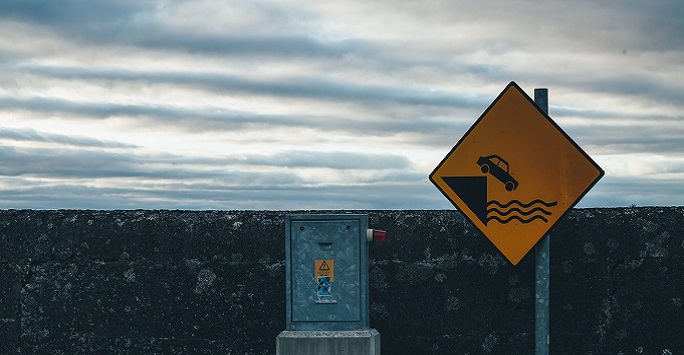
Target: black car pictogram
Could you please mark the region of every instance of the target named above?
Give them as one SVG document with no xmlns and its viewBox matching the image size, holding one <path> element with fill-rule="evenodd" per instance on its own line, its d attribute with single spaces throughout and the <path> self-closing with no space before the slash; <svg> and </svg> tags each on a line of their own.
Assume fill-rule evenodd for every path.
<svg viewBox="0 0 684 355">
<path fill-rule="evenodd" d="M 516 189 L 519 183 L 509 174 L 509 164 L 497 154 L 484 157 L 479 157 L 476 163 L 480 166 L 482 173 L 489 173 L 503 183 L 507 191 L 511 191 Z"/>
</svg>

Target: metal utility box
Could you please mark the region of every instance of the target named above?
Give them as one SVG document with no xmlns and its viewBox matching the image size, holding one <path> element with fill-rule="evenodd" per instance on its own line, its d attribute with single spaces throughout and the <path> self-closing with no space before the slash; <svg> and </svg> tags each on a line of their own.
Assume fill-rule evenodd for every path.
<svg viewBox="0 0 684 355">
<path fill-rule="evenodd" d="M 313 215 L 286 215 L 286 295 L 287 299 L 286 314 L 287 319 L 286 324 L 287 330 L 360 330 L 369 328 L 368 265 L 368 243 L 366 237 L 368 226 L 368 216 L 353 214 Z"/>
</svg>

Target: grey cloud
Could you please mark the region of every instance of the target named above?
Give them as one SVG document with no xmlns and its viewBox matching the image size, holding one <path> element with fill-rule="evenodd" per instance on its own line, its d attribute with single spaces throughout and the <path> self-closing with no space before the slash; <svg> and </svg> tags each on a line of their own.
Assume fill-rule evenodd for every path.
<svg viewBox="0 0 684 355">
<path fill-rule="evenodd" d="M 679 0 L 650 3 L 635 1 L 605 2 L 586 1 L 564 2 L 520 2 L 496 1 L 485 4 L 460 1 L 429 3 L 416 3 L 376 2 L 371 8 L 365 3 L 334 8 L 340 18 L 353 18 L 362 15 L 356 8 L 377 11 L 374 21 L 393 20 L 386 24 L 388 28 L 407 22 L 427 28 L 436 27 L 441 28 L 448 24 L 479 22 L 488 32 L 481 40 L 471 43 L 475 48 L 461 48 L 464 52 L 490 48 L 508 50 L 512 47 L 531 49 L 538 45 L 568 45 L 584 47 L 588 50 L 600 50 L 610 47 L 622 51 L 662 51 L 683 49 L 684 27 L 679 17 L 684 7 Z M 195 31 L 169 28 L 159 21 L 158 15 L 184 3 L 166 3 L 162 5 L 155 1 L 97 1 L 77 0 L 62 2 L 32 0 L 28 1 L 8 1 L 0 3 L 0 12 L 5 17 L 33 23 L 84 41 L 136 45 L 140 47 L 169 49 L 186 52 L 221 53 L 233 56 L 248 55 L 278 55 L 282 57 L 328 56 L 337 58 L 350 54 L 372 55 L 382 43 L 364 42 L 357 39 L 346 41 L 324 41 L 316 39 L 302 23 L 319 21 L 320 13 L 306 11 L 308 3 L 295 6 L 272 4 L 266 6 L 250 5 L 248 11 L 260 13 L 263 23 L 257 32 L 254 28 L 232 29 L 235 33 L 199 34 Z"/>
<path fill-rule="evenodd" d="M 16 129 L 4 128 L 0 128 L 0 139 L 20 141 L 28 141 L 50 143 L 55 143 L 63 145 L 85 147 L 116 148 L 135 148 L 138 146 L 112 141 L 104 141 L 92 138 L 80 136 L 76 136 L 57 134 L 46 132 L 42 132 L 29 128 Z"/>
<path fill-rule="evenodd" d="M 257 182 L 251 185 L 243 184 L 228 185 L 224 184 L 185 184 L 175 183 L 159 185 L 130 186 L 118 188 L 114 187 L 97 187 L 65 181 L 58 183 L 53 182 L 48 185 L 32 182 L 22 182 L 22 188 L 2 191 L 0 198 L 0 208 L 62 208 L 85 209 L 109 209 L 113 207 L 130 209 L 258 209 L 281 210 L 305 209 L 412 209 L 433 208 L 437 205 L 443 208 L 449 208 L 449 204 L 427 181 L 423 184 L 403 183 L 392 182 L 369 185 L 342 185 L 308 186 L 297 184 L 264 185 Z"/>
<path fill-rule="evenodd" d="M 358 102 L 372 110 L 381 110 L 386 103 L 400 104 L 404 110 L 418 107 L 444 107 L 473 112 L 473 117 L 455 117 L 452 122 L 438 121 L 428 117 L 419 118 L 374 120 L 350 125 L 346 119 L 298 115 L 294 116 L 260 115 L 209 108 L 197 111 L 168 107 L 152 107 L 136 105 L 118 105 L 114 104 L 98 105 L 75 103 L 55 99 L 37 98 L 22 101 L 11 99 L 0 100 L 7 107 L 27 105 L 36 110 L 45 109 L 98 117 L 110 117 L 114 115 L 135 116 L 147 115 L 176 121 L 178 125 L 184 121 L 197 130 L 218 128 L 233 129 L 245 124 L 273 124 L 277 125 L 327 127 L 334 129 L 353 130 L 357 127 L 364 132 L 384 132 L 390 134 L 397 132 L 421 132 L 438 134 L 443 131 L 453 131 L 464 124 L 459 119 L 475 121 L 478 110 L 483 110 L 491 103 L 485 98 L 467 98 L 455 93 L 426 91 L 417 89 L 375 85 L 369 86 L 312 78 L 296 78 L 274 81 L 258 81 L 243 77 L 182 73 L 138 73 L 121 70 L 86 70 L 70 68 L 58 68 L 35 67 L 25 69 L 30 72 L 68 79 L 123 80 L 162 83 L 194 87 L 213 92 L 250 95 L 268 95 L 273 97 Z M 670 87 L 662 83 L 657 84 L 648 79 L 643 82 L 635 81 L 630 84 L 629 77 L 620 82 L 595 84 L 577 83 L 557 83 L 562 86 L 575 85 L 578 92 L 593 90 L 605 93 L 609 91 L 620 96 L 636 95 L 666 102 L 678 102 L 679 98 L 684 96 L 684 89 Z M 573 116 L 604 119 L 633 118 L 648 120 L 668 118 L 630 114 L 600 109 L 552 107 L 552 117 Z M 554 77 L 554 81 L 563 81 Z"/>
<path fill-rule="evenodd" d="M 305 115 L 267 115 L 208 107 L 197 109 L 180 108 L 171 106 L 155 106 L 76 102 L 54 98 L 36 98 L 26 99 L 0 98 L 0 106 L 7 110 L 24 110 L 43 113 L 58 114 L 65 117 L 78 117 L 98 119 L 105 119 L 113 117 L 132 117 L 151 121 L 163 125 L 168 128 L 175 126 L 185 131 L 200 132 L 221 130 L 232 131 L 263 128 L 292 127 L 311 128 L 322 131 L 343 131 L 363 135 L 389 136 L 400 133 L 406 133 L 414 135 L 440 135 L 446 132 L 457 132 L 473 122 L 475 118 L 460 119 L 456 117 L 451 120 L 437 119 L 429 117 L 415 118 L 392 118 L 368 120 L 359 120 L 355 118 Z M 429 142 L 433 138 L 417 139 Z"/>
<path fill-rule="evenodd" d="M 665 51 L 678 50 L 684 50 L 684 44 L 681 40 L 684 36 L 684 24 L 681 20 L 681 14 L 684 13 L 684 5 L 681 1 L 675 0 L 652 2 L 645 2 L 634 0 L 629 2 L 628 6 L 633 14 L 638 14 L 633 17 L 637 22 L 624 23 L 624 28 L 636 27 L 638 33 L 642 35 L 638 41 L 630 40 L 630 44 L 634 46 L 630 48 L 626 46 L 625 50 L 630 50 L 633 48 L 637 50 Z"/>
<path fill-rule="evenodd" d="M 155 1 L 129 0 L 105 1 L 71 0 L 67 1 L 34 0 L 25 1 L 6 1 L 0 2 L 0 16 L 49 27 L 56 31 L 60 31 L 81 36 L 108 31 L 114 29 L 123 29 L 130 28 L 137 15 L 154 9 Z"/>
<path fill-rule="evenodd" d="M 105 44 L 134 45 L 141 48 L 165 50 L 189 53 L 222 54 L 234 57 L 246 56 L 273 57 L 323 57 L 340 58 L 351 53 L 372 54 L 372 45 L 357 40 L 335 41 L 326 41 L 317 39 L 283 20 L 288 17 L 305 17 L 310 15 L 296 13 L 296 9 L 278 9 L 274 3 L 269 6 L 250 6 L 249 11 L 259 11 L 264 17 L 263 30 L 257 31 L 250 27 L 235 33 L 210 34 L 206 33 L 200 34 L 189 29 L 174 29 L 160 22 L 157 16 L 165 11 L 164 7 L 173 7 L 178 4 L 170 3 L 161 6 L 158 1 L 98 1 L 74 0 L 61 2 L 38 0 L 16 2 L 0 2 L 0 14 L 5 17 L 32 23 L 37 26 L 45 27 L 66 37 L 100 45 Z M 216 3 L 218 7 L 226 4 Z"/>
<path fill-rule="evenodd" d="M 296 183 L 301 181 L 295 177 L 294 171 L 281 170 L 277 173 L 261 172 L 242 172 L 243 166 L 273 166 L 291 169 L 306 168 L 355 169 L 378 171 L 392 169 L 410 169 L 410 162 L 405 157 L 382 154 L 366 154 L 343 152 L 324 152 L 286 151 L 271 155 L 251 155 L 244 158 L 234 157 L 198 159 L 171 155 L 161 156 L 152 156 L 116 153 L 85 149 L 59 149 L 0 147 L 0 176 L 21 176 L 26 175 L 59 178 L 137 178 L 170 180 L 177 179 L 203 179 L 251 185 L 257 183 L 269 184 Z"/>
<path fill-rule="evenodd" d="M 0 146 L 0 159 L 3 163 L 0 167 L 0 175 L 7 176 L 34 175 L 40 176 L 85 178 L 135 176 L 142 175 L 146 173 L 133 166 L 131 157 L 122 154 L 91 150 L 61 149 L 23 148 L 6 147 Z"/>
<path fill-rule="evenodd" d="M 645 116 L 640 118 L 637 123 L 633 122 L 626 124 L 622 123 L 622 118 L 604 118 L 597 122 L 587 125 L 581 125 L 567 124 L 563 125 L 566 132 L 581 145 L 592 145 L 603 154 L 609 154 L 632 153 L 636 152 L 645 153 L 672 154 L 684 154 L 684 126 L 682 118 L 656 117 Z"/>
<path fill-rule="evenodd" d="M 578 206 L 629 206 L 633 204 L 641 206 L 652 205 L 669 206 L 682 204 L 681 196 L 684 196 L 684 186 L 678 178 L 669 179 L 645 177 L 624 177 L 610 176 L 610 172 L 607 172 L 607 176 L 602 179 L 591 192 L 585 197 L 583 202 Z"/>
<path fill-rule="evenodd" d="M 223 75 L 212 73 L 163 73 L 127 71 L 119 69 L 95 70 L 81 68 L 25 66 L 17 69 L 22 72 L 66 79 L 121 81 L 162 84 L 192 87 L 213 92 L 270 96 L 282 98 L 297 98 L 357 102 L 363 103 L 394 102 L 407 105 L 446 106 L 475 108 L 487 103 L 479 99 L 467 98 L 453 93 L 441 91 L 431 91 L 412 87 L 402 88 L 395 85 L 363 84 L 327 79 L 320 76 L 302 77 L 293 77 L 284 79 L 260 80 L 247 75 L 243 76 Z"/>
<path fill-rule="evenodd" d="M 138 178 L 161 179 L 214 178 L 225 178 L 230 176 L 230 171 L 204 170 L 193 171 L 174 166 L 173 161 L 167 158 L 159 158 L 136 154 L 132 152 L 122 153 L 90 149 L 58 149 L 36 148 L 21 148 L 0 146 L 0 159 L 3 163 L 0 167 L 0 176 L 32 176 L 56 178 L 92 179 L 99 178 Z M 256 177 L 252 176 L 244 179 L 243 182 L 248 182 Z"/>
<path fill-rule="evenodd" d="M 106 119 L 116 117 L 123 117 L 149 120 L 169 126 L 176 125 L 184 130 L 199 131 L 210 131 L 218 129 L 225 130 L 238 130 L 250 125 L 257 125 L 261 124 L 268 125 L 274 124 L 291 125 L 304 124 L 301 119 L 294 117 L 290 121 L 287 116 L 261 115 L 245 112 L 241 112 L 209 107 L 202 110 L 187 109 L 170 106 L 151 106 L 126 104 L 77 102 L 56 98 L 35 97 L 27 99 L 0 98 L 0 106 L 6 110 L 23 110 L 46 114 L 53 114 L 69 118 Z"/>
<path fill-rule="evenodd" d="M 624 154 L 637 152 L 640 153 L 649 153 L 666 154 L 684 156 L 684 138 L 666 138 L 650 139 L 647 137 L 632 138 L 628 137 L 604 137 L 593 137 L 590 139 L 583 139 L 583 143 L 597 147 L 595 149 L 598 153 L 605 154 Z"/>
<path fill-rule="evenodd" d="M 134 44 L 149 49 L 172 50 L 183 52 L 222 55 L 228 55 L 232 58 L 249 57 L 253 59 L 277 56 L 282 59 L 291 58 L 291 59 L 302 58 L 312 59 L 317 57 L 335 59 L 340 59 L 348 55 L 372 55 L 373 44 L 357 40 L 350 40 L 335 42 L 325 41 L 302 35 L 286 34 L 281 34 L 269 36 L 234 36 L 228 35 L 214 36 L 210 35 L 194 36 L 183 33 L 162 33 L 151 36 L 147 35 L 134 40 Z"/>
<path fill-rule="evenodd" d="M 365 153 L 335 152 L 290 151 L 286 151 L 268 156 L 264 155 L 251 155 L 246 157 L 244 161 L 247 164 L 279 166 L 291 168 L 302 167 L 313 167 L 317 168 L 321 167 L 335 169 L 402 169 L 410 167 L 410 162 L 405 157 L 393 155 Z"/>
<path fill-rule="evenodd" d="M 568 76 L 549 78 L 549 84 L 554 84 L 566 87 L 577 92 L 586 93 L 595 93 L 597 97 L 602 96 L 614 96 L 626 98 L 633 98 L 646 101 L 646 103 L 651 105 L 664 104 L 681 104 L 681 97 L 684 97 L 684 88 L 676 82 L 671 82 L 654 79 L 651 74 L 634 74 L 630 70 L 616 68 L 614 74 L 609 76 L 585 77 L 581 78 Z"/>
<path fill-rule="evenodd" d="M 361 153 L 337 151 L 322 152 L 318 151 L 292 150 L 284 150 L 277 153 L 268 154 L 229 155 L 221 157 L 186 157 L 169 154 L 160 156 L 148 157 L 143 156 L 138 158 L 141 163 L 179 165 L 199 167 L 212 167 L 223 166 L 228 168 L 253 167 L 278 167 L 291 169 L 306 168 L 326 168 L 338 170 L 372 170 L 376 171 L 383 170 L 406 170 L 410 171 L 411 163 L 406 157 L 392 154 Z"/>
</svg>

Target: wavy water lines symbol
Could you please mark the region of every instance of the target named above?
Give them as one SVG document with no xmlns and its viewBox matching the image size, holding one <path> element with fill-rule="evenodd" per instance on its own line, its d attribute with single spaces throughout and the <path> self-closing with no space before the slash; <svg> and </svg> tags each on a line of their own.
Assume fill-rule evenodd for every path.
<svg viewBox="0 0 684 355">
<path fill-rule="evenodd" d="M 518 200 L 512 200 L 504 204 L 494 200 L 488 202 L 487 205 L 486 216 L 487 214 L 486 222 L 494 220 L 502 224 L 505 224 L 515 220 L 526 224 L 538 220 L 548 223 L 548 219 L 544 216 L 549 216 L 553 213 L 547 209 L 557 205 L 557 201 L 549 202 L 538 199 L 526 203 Z"/>
</svg>

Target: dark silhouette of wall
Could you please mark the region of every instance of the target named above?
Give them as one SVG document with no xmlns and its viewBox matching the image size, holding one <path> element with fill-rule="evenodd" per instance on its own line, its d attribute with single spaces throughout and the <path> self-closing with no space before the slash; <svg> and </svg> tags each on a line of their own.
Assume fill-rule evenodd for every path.
<svg viewBox="0 0 684 355">
<path fill-rule="evenodd" d="M 284 211 L 58 211 L 2 210 L 0 216 L 0 348 L 7 353 L 38 354 L 174 353 L 183 354 L 274 354 L 276 335 L 285 328 Z M 381 331 L 383 354 L 530 354 L 534 352 L 534 252 L 514 267 L 456 211 L 295 211 L 299 213 L 368 213 L 371 227 L 388 230 L 388 242 L 370 245 L 371 326 Z M 684 207 L 573 210 L 551 233 L 551 354 L 683 354 L 684 346 Z"/>
</svg>

